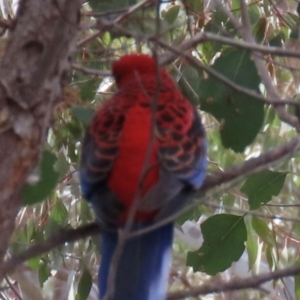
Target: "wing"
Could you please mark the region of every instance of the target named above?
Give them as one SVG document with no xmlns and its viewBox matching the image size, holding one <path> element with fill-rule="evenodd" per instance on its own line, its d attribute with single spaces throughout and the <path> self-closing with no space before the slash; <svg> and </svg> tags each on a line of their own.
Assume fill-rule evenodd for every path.
<svg viewBox="0 0 300 300">
<path fill-rule="evenodd" d="M 207 159 L 206 155 L 207 147 L 205 133 L 200 117 L 195 108 L 182 95 L 175 91 L 164 98 L 164 102 L 159 102 L 157 109 L 157 138 L 159 145 L 159 151 L 160 177 L 159 182 L 144 196 L 142 209 L 149 210 L 160 209 L 156 219 L 161 219 L 169 216 L 181 209 L 193 196 L 200 187 L 204 179 L 206 171 Z"/>
<path fill-rule="evenodd" d="M 81 187 L 83 196 L 92 204 L 99 222 L 107 226 L 113 226 L 117 224 L 119 214 L 123 211 L 124 207 L 115 194 L 107 187 L 106 182 L 107 177 L 110 170 L 118 153 L 118 146 L 124 121 L 124 110 L 118 104 L 118 94 L 102 105 L 94 117 L 90 125 L 87 133 L 83 141 L 80 174 Z"/>
<path fill-rule="evenodd" d="M 196 189 L 201 187 L 205 174 L 207 161 L 206 156 L 207 149 L 205 132 L 199 115 L 194 107 L 185 98 L 181 97 L 176 101 L 174 101 L 170 104 L 164 107 L 158 107 L 158 115 L 157 120 L 160 162 L 164 171 L 169 172 L 185 185 L 189 185 Z"/>
</svg>

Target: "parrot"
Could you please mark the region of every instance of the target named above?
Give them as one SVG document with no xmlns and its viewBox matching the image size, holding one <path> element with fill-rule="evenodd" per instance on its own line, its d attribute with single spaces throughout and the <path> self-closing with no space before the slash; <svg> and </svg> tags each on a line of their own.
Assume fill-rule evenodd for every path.
<svg viewBox="0 0 300 300">
<path fill-rule="evenodd" d="M 111 98 L 102 103 L 92 119 L 82 143 L 80 170 L 80 182 L 83 197 L 91 204 L 101 229 L 101 258 L 98 276 L 99 286 L 99 299 L 104 299 L 109 285 L 114 285 L 114 292 L 110 300 L 162 300 L 166 299 L 172 252 L 174 221 L 170 217 L 179 211 L 192 200 L 204 181 L 207 167 L 207 143 L 206 134 L 198 111 L 183 95 L 167 71 L 158 65 L 153 57 L 146 54 L 132 53 L 123 56 L 113 63 L 112 74 L 115 80 L 117 91 Z M 149 228 L 156 224 L 153 229 L 126 240 L 116 268 L 115 282 L 108 281 L 113 256 L 119 240 L 119 231 L 124 228 L 135 200 L 137 203 L 129 233 Z M 167 218 L 171 219 L 163 223 Z"/>
</svg>

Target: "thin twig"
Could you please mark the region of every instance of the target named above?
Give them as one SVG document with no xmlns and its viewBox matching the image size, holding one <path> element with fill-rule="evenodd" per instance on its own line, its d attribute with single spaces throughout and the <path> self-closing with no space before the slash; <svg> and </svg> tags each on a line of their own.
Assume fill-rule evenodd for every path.
<svg viewBox="0 0 300 300">
<path fill-rule="evenodd" d="M 246 278 L 235 278 L 229 281 L 220 281 L 208 283 L 201 286 L 177 292 L 169 293 L 167 298 L 168 300 L 183 299 L 187 297 L 193 297 L 201 295 L 205 295 L 213 293 L 225 292 L 234 291 L 245 289 L 256 289 L 260 287 L 264 283 L 273 280 L 295 275 L 300 274 L 300 266 L 298 265 L 296 266 L 288 267 L 283 269 L 258 275 L 250 276 Z"/>
<path fill-rule="evenodd" d="M 174 61 L 178 57 L 184 57 L 188 61 L 194 66 L 205 71 L 205 72 L 222 82 L 236 91 L 250 96 L 250 99 L 261 101 L 267 104 L 282 106 L 287 105 L 299 105 L 299 102 L 289 99 L 283 99 L 273 98 L 269 96 L 265 97 L 253 90 L 241 86 L 236 84 L 232 81 L 223 75 L 216 71 L 210 67 L 205 65 L 195 58 L 188 54 L 188 50 L 194 47 L 201 42 L 200 38 L 196 39 L 192 38 L 179 47 L 175 47 L 154 36 L 149 36 L 137 34 L 134 34 L 130 31 L 119 26 L 116 24 L 109 29 L 116 28 L 121 32 L 138 40 L 147 41 L 151 41 L 170 51 L 168 53 L 159 59 L 159 63 L 162 67 Z M 273 55 L 277 50 L 279 55 L 284 55 L 284 53 L 291 56 L 295 56 L 300 57 L 300 54 L 297 52 L 284 50 L 279 48 L 275 48 L 274 47 Z M 244 43 L 247 49 L 257 49 L 253 45 L 248 43 Z M 264 48 L 259 49 L 256 50 L 268 53 L 267 52 L 268 47 L 259 46 Z M 220 38 L 220 42 L 222 42 L 222 36 L 215 36 L 214 39 Z M 243 43 L 239 43 L 239 46 L 242 48 Z M 227 39 L 229 43 L 232 39 Z M 210 36 L 210 34 L 206 34 L 204 35 Z"/>
<path fill-rule="evenodd" d="M 231 22 L 233 23 L 237 30 L 245 41 L 249 44 L 257 45 L 251 33 L 249 16 L 247 6 L 244 0 L 240 0 L 241 10 L 242 24 L 240 24 L 233 14 L 218 0 L 218 7 L 229 17 Z M 280 101 L 281 99 L 273 84 L 271 79 L 267 68 L 263 60 L 254 52 L 252 56 L 255 65 L 267 92 L 267 97 L 272 99 L 276 101 Z M 299 132 L 300 130 L 300 124 L 298 118 L 289 114 L 286 110 L 284 106 L 280 105 L 274 105 L 274 108 L 282 121 L 288 124 L 293 127 Z"/>
<path fill-rule="evenodd" d="M 144 7 L 146 7 L 154 3 L 156 1 L 152 0 L 145 0 L 141 2 L 136 3 L 138 4 L 132 6 L 127 9 L 125 13 L 124 13 L 115 19 L 113 22 L 115 24 L 119 23 L 125 19 L 130 15 L 140 9 Z M 99 30 L 88 37 L 84 39 L 77 44 L 77 47 L 80 48 L 89 42 L 98 37 L 103 33 L 103 30 Z"/>
<path fill-rule="evenodd" d="M 205 206 L 210 207 L 216 209 L 220 209 L 237 213 L 255 216 L 267 219 L 278 220 L 290 222 L 300 222 L 300 218 L 291 218 L 278 215 L 269 215 L 255 211 L 251 210 L 240 209 L 235 207 L 229 206 L 228 207 L 223 205 L 217 204 L 215 202 L 215 204 L 210 201 L 201 201 L 201 205 L 202 204 Z M 268 205 L 264 205 L 262 206 L 266 206 Z"/>
<path fill-rule="evenodd" d="M 203 185 L 200 190 L 200 194 L 213 190 L 214 195 L 229 189 L 227 185 L 224 189 L 221 185 L 227 184 L 235 185 L 237 180 L 241 180 L 252 173 L 260 171 L 276 163 L 278 163 L 282 160 L 293 156 L 300 148 L 300 135 L 290 141 L 279 147 L 262 154 L 258 157 L 249 159 L 241 165 L 235 166 L 223 172 L 217 172 L 206 178 Z M 213 195 L 208 195 L 204 197 L 203 196 L 197 201 L 187 206 L 181 211 L 176 213 L 169 217 L 164 219 L 145 229 L 139 230 L 131 234 L 130 238 L 149 232 L 173 221 L 183 213 L 202 203 L 210 200 Z"/>
<path fill-rule="evenodd" d="M 88 236 L 100 233 L 100 229 L 96 222 L 88 225 L 77 228 L 76 230 L 72 229 L 62 229 L 57 233 L 53 235 L 46 240 L 35 244 L 29 247 L 26 250 L 14 255 L 9 259 L 5 263 L 3 269 L 5 274 L 13 272 L 16 267 L 21 264 L 32 258 L 40 255 L 53 249 L 54 248 L 67 242 L 73 242 L 79 240 L 77 239 L 85 238 Z"/>
<path fill-rule="evenodd" d="M 183 53 L 179 50 L 162 41 L 158 41 L 159 44 L 166 49 L 173 52 L 177 56 L 181 55 L 183 57 L 192 65 L 198 68 L 203 70 L 213 77 L 217 79 L 234 90 L 250 96 L 254 101 L 257 100 L 261 101 L 267 104 L 282 106 L 283 105 L 299 105 L 299 102 L 292 100 L 286 100 L 282 99 L 278 100 L 271 99 L 270 97 L 265 97 L 258 93 L 254 91 L 236 84 L 232 81 L 223 75 L 216 71 L 210 67 L 205 65 L 190 55 L 185 53 Z M 161 64 L 164 65 L 168 63 L 174 59 L 169 55 L 161 60 Z"/>
<path fill-rule="evenodd" d="M 210 190 L 214 190 L 222 185 L 230 183 L 235 181 L 239 178 L 243 178 L 247 175 L 265 168 L 291 156 L 300 149 L 300 138 L 298 135 L 297 137 L 283 145 L 267 152 L 256 158 L 252 158 L 240 165 L 227 170 L 224 172 L 217 172 L 207 177 L 201 190 L 204 192 L 208 192 Z M 13 255 L 10 259 L 8 259 L 4 266 L 4 273 L 12 273 L 17 266 L 36 256 L 40 255 L 62 244 L 75 241 L 81 238 L 100 233 L 100 229 L 95 222 L 86 226 L 75 229 L 66 230 L 62 230 L 58 233 L 55 234 L 48 239 L 31 246 L 26 250 L 18 254 Z M 207 202 L 210 198 L 214 198 L 211 194 L 209 196 L 202 198 L 192 206 Z M 166 220 L 165 219 L 163 224 L 173 221 L 181 212 Z M 135 235 L 146 233 L 143 231 L 135 232 Z M 150 227 L 147 232 L 156 228 Z M 158 226 L 162 226 L 161 221 Z M 133 233 L 130 237 L 134 237 Z M 192 207 L 188 207 L 187 210 L 191 208 Z M 293 221 L 291 218 L 289 221 Z"/>
<path fill-rule="evenodd" d="M 264 54 L 287 57 L 293 57 L 300 58 L 300 54 L 298 51 L 294 51 L 282 48 L 275 47 L 271 46 L 265 46 L 263 45 L 250 43 L 244 40 L 235 39 L 212 33 L 206 32 L 201 32 L 196 34 L 191 38 L 183 43 L 178 49 L 183 52 L 196 47 L 200 44 L 207 42 L 212 42 L 212 41 L 236 47 L 241 49 L 254 51 L 256 52 L 260 52 Z"/>
<path fill-rule="evenodd" d="M 21 297 L 16 289 L 10 281 L 10 279 L 6 276 L 4 276 L 4 278 L 11 290 L 14 292 L 15 296 L 18 300 L 22 300 L 22 297 Z"/>
<path fill-rule="evenodd" d="M 99 77 L 105 77 L 112 76 L 110 71 L 101 71 L 88 68 L 85 67 L 80 64 L 76 63 L 72 63 L 72 69 L 76 70 L 88 75 Z"/>
</svg>

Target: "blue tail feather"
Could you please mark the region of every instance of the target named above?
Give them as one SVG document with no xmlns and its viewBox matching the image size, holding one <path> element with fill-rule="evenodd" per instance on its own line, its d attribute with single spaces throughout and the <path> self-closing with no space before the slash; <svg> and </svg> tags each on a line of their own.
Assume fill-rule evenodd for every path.
<svg viewBox="0 0 300 300">
<path fill-rule="evenodd" d="M 118 265 L 117 276 L 115 284 L 115 293 L 112 300 L 165 300 L 167 288 L 169 272 L 171 260 L 173 233 L 173 224 L 171 223 L 143 235 L 128 240 L 124 248 Z M 103 298 L 107 290 L 107 282 L 111 260 L 117 244 L 117 232 L 102 232 L 101 252 L 102 256 L 99 274 L 100 300 Z M 148 227 L 150 223 L 139 223 L 134 225 L 134 230 L 142 229 Z"/>
</svg>

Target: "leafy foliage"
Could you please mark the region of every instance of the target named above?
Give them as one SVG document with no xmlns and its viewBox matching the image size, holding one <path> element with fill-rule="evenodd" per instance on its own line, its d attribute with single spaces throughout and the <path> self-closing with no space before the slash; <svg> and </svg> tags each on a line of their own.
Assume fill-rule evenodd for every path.
<svg viewBox="0 0 300 300">
<path fill-rule="evenodd" d="M 206 111 L 212 114 L 221 124 L 220 132 L 222 143 L 226 148 L 231 148 L 235 151 L 240 152 L 244 151 L 245 147 L 252 143 L 262 126 L 264 115 L 263 103 L 253 97 L 235 91 L 214 78 L 209 78 L 200 82 L 199 91 L 201 102 L 201 108 Z M 249 89 L 259 91 L 260 78 L 250 57 L 249 53 L 236 50 L 231 50 L 223 53 L 216 61 L 212 67 L 213 69 L 238 85 Z"/>
<path fill-rule="evenodd" d="M 193 267 L 194 271 L 200 270 L 210 275 L 215 275 L 219 272 L 221 272 L 229 268 L 233 262 L 238 260 L 244 252 L 247 235 L 245 224 L 243 220 L 243 217 L 226 214 L 220 214 L 211 217 L 201 224 L 201 230 L 204 240 L 202 247 L 197 251 L 188 254 L 187 260 L 187 264 Z"/>
<path fill-rule="evenodd" d="M 82 7 L 82 25 L 76 50 L 73 56 L 73 62 L 82 66 L 73 70 L 61 103 L 56 107 L 54 121 L 48 133 L 46 149 L 43 153 L 38 167 L 33 173 L 23 192 L 23 208 L 17 218 L 17 228 L 11 242 L 10 249 L 11 254 L 19 253 L 34 243 L 38 243 L 58 232 L 62 228 L 75 228 L 94 221 L 94 216 L 87 203 L 81 198 L 77 171 L 84 132 L 96 108 L 114 93 L 115 87 L 107 74 L 112 62 L 123 54 L 134 52 L 151 53 L 154 49 L 162 60 L 166 57 L 168 62 L 167 70 L 178 83 L 183 93 L 196 106 L 201 108 L 201 116 L 206 128 L 209 147 L 209 175 L 220 174 L 234 166 L 238 166 L 292 140 L 296 135 L 296 129 L 284 121 L 279 109 L 289 107 L 286 111 L 293 117 L 300 115 L 294 105 L 270 105 L 271 100 L 299 99 L 299 57 L 277 56 L 270 47 L 299 51 L 299 14 L 296 10 L 297 4 L 291 1 L 246 1 L 250 27 L 241 26 L 259 44 L 246 47 L 242 34 L 229 16 L 233 15 L 238 22 L 242 18 L 241 1 L 227 1 L 223 6 L 227 13 L 211 1 L 186 0 L 182 1 L 163 1 L 159 10 L 148 1 L 128 0 L 113 0 L 107 1 L 89 0 Z M 173 290 L 206 284 L 208 274 L 214 282 L 217 275 L 223 278 L 250 275 L 274 270 L 298 263 L 300 232 L 298 202 L 300 187 L 300 155 L 290 150 L 290 159 L 285 158 L 272 164 L 262 164 L 263 169 L 253 173 L 245 169 L 233 179 L 202 193 L 198 205 L 180 217 L 177 223 L 181 238 L 176 239 L 174 246 L 173 276 L 170 285 Z M 30 259 L 26 264 L 36 276 L 35 287 L 52 299 L 97 299 L 95 291 L 99 261 L 99 241 L 96 236 L 65 244 Z M 234 292 L 235 299 L 273 299 L 287 293 L 299 299 L 300 283 L 298 275 L 290 283 L 296 288 L 289 290 L 286 278 L 255 289 Z M 193 223 L 200 237 L 184 232 L 185 221 Z M 52 287 L 59 281 L 66 291 L 59 298 Z M 265 69 L 269 82 L 257 68 L 257 56 Z M 195 240 L 204 242 L 198 250 L 192 248 Z M 20 291 L 26 293 L 18 277 Z M 191 65 L 190 56 L 199 63 Z M 263 290 L 271 290 L 269 295 L 264 294 Z M 270 86 L 274 87 L 275 93 L 270 93 Z M 190 265 L 194 272 L 191 276 L 189 271 Z M 33 183 L 31 177 L 39 178 Z M 252 47 L 261 47 L 251 52 Z M 201 202 L 204 197 L 210 201 Z"/>
<path fill-rule="evenodd" d="M 277 196 L 280 192 L 282 190 L 285 179 L 287 173 L 279 172 L 274 172 L 266 170 L 256 174 L 252 175 L 248 177 L 248 178 L 242 187 L 240 192 L 244 192 L 248 197 L 250 209 L 255 209 L 259 208 L 262 203 L 266 203 L 271 201 L 272 196 Z"/>
<path fill-rule="evenodd" d="M 43 200 L 48 196 L 50 192 L 52 192 L 56 185 L 58 181 L 59 177 L 58 172 L 54 171 L 53 166 L 56 160 L 55 154 L 54 156 L 50 151 L 45 151 L 42 156 L 39 169 L 40 169 L 40 177 L 39 181 L 35 184 L 27 184 L 24 191 L 23 198 L 23 204 L 28 205 L 35 204 Z"/>
<path fill-rule="evenodd" d="M 90 292 L 90 290 L 92 286 L 92 278 L 88 270 L 86 269 L 85 268 L 81 276 L 78 286 L 78 292 L 75 298 L 75 300 L 85 300 L 87 299 Z"/>
</svg>

